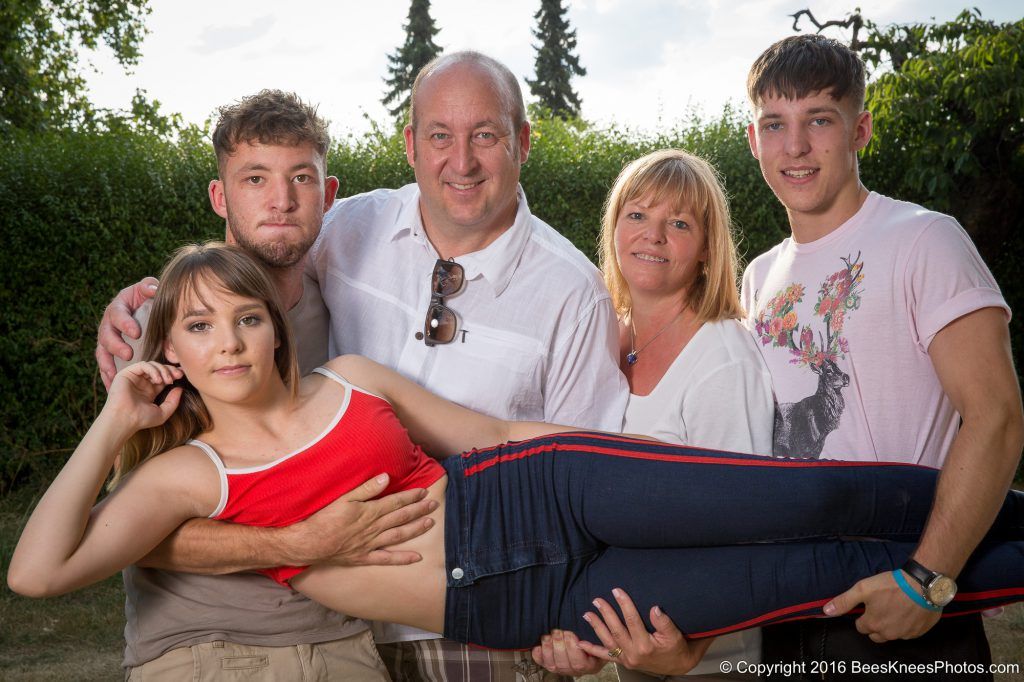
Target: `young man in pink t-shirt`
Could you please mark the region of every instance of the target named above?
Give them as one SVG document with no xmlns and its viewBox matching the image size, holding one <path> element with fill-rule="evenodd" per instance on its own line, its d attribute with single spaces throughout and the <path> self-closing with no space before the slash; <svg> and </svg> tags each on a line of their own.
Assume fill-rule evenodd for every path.
<svg viewBox="0 0 1024 682">
<path fill-rule="evenodd" d="M 991 523 L 1015 471 L 1024 439 L 1021 400 L 1010 353 L 1007 304 L 971 241 L 954 218 L 868 191 L 860 181 L 857 154 L 872 137 L 872 116 L 864 107 L 865 73 L 861 59 L 846 46 L 814 34 L 780 40 L 761 55 L 750 70 L 747 87 L 755 118 L 748 128 L 749 144 L 766 180 L 787 211 L 793 235 L 749 264 L 743 277 L 742 302 L 772 376 L 777 402 L 773 452 L 779 456 L 912 462 L 943 469 L 927 530 L 903 571 L 866 578 L 825 606 L 825 614 L 837 617 L 862 606 L 864 615 L 776 626 L 764 630 L 765 661 L 826 661 L 825 673 L 851 673 L 849 661 L 983 663 L 991 659 L 978 616 L 938 621 L 953 581 Z"/>
<path fill-rule="evenodd" d="M 860 180 L 857 154 L 871 139 L 873 120 L 864 108 L 865 70 L 860 58 L 847 47 L 815 34 L 782 39 L 757 58 L 747 82 L 755 119 L 748 128 L 750 147 L 769 185 L 786 209 L 793 235 L 751 263 L 744 274 L 741 300 L 772 377 L 777 403 L 773 451 L 780 456 L 910 462 L 943 469 L 927 530 L 904 570 L 866 578 L 824 606 L 826 618 L 763 628 L 764 662 L 804 663 L 798 669 L 815 678 L 861 678 L 851 663 L 917 663 L 931 665 L 927 679 L 965 679 L 965 664 L 986 664 L 991 658 L 979 616 L 939 620 L 942 603 L 952 597 L 956 576 L 992 522 L 1015 471 L 1024 441 L 1024 412 L 1010 354 L 1007 305 L 968 236 L 953 218 L 867 191 Z M 658 630 L 651 635 L 602 608 L 601 647 L 571 639 L 545 643 L 534 655 L 551 670 L 593 672 L 602 660 L 628 660 L 639 670 L 670 670 L 687 643 L 665 614 L 650 615 Z M 628 596 L 619 594 L 620 607 L 631 608 Z M 864 615 L 838 618 L 862 606 Z"/>
</svg>

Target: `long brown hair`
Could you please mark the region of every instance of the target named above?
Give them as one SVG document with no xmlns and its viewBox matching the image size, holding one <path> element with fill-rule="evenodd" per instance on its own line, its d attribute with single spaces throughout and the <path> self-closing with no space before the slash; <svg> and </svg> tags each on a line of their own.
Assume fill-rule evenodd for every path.
<svg viewBox="0 0 1024 682">
<path fill-rule="evenodd" d="M 275 351 L 275 364 L 286 386 L 296 395 L 299 376 L 291 332 L 275 286 L 262 266 L 242 249 L 216 241 L 183 246 L 176 251 L 161 273 L 160 284 L 148 321 L 141 359 L 169 364 L 164 351 L 165 343 L 177 318 L 180 305 L 196 292 L 200 282 L 233 294 L 261 300 L 266 306 L 279 344 Z M 212 419 L 199 393 L 186 378 L 179 382 L 183 392 L 178 408 L 164 424 L 137 432 L 126 444 L 114 467 L 114 473 L 109 487 L 113 488 L 130 471 L 153 456 L 183 444 L 212 427 Z"/>
</svg>

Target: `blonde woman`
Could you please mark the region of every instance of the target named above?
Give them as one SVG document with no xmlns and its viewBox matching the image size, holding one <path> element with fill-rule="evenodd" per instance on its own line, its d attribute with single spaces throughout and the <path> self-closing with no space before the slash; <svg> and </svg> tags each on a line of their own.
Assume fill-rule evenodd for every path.
<svg viewBox="0 0 1024 682">
<path fill-rule="evenodd" d="M 737 261 L 726 195 L 713 168 L 705 160 L 681 150 L 667 148 L 631 161 L 619 174 L 607 198 L 602 222 L 601 265 L 620 323 L 620 368 L 631 386 L 623 430 L 677 444 L 748 453 L 771 455 L 774 406 L 770 377 L 752 338 L 738 320 L 743 316 L 737 288 Z M 620 651 L 614 659 L 642 669 L 666 673 L 680 671 L 675 653 L 682 651 L 682 637 L 663 617 L 651 616 L 668 630 L 629 636 L 604 601 L 599 603 L 619 638 L 606 631 L 602 651 Z M 760 662 L 760 629 L 751 629 L 717 638 L 692 674 L 719 674 L 722 662 Z M 548 639 L 548 652 L 538 651 L 541 662 L 566 673 L 570 668 L 554 665 L 554 652 Z M 651 678 L 619 666 L 620 680 L 643 680 Z M 575 634 L 553 633 L 566 639 L 570 648 L 576 645 Z M 583 668 L 591 672 L 610 656 Z M 682 479 L 677 482 L 681 489 L 690 483 Z"/>
</svg>

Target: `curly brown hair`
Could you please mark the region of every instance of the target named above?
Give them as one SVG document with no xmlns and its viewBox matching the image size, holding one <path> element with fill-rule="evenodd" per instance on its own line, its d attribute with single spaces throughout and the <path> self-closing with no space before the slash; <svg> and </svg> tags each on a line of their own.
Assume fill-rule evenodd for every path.
<svg viewBox="0 0 1024 682">
<path fill-rule="evenodd" d="M 265 89 L 256 94 L 244 98 L 235 103 L 220 108 L 218 121 L 212 136 L 213 147 L 218 161 L 218 167 L 222 169 L 227 157 L 233 153 L 240 142 L 255 142 L 266 144 L 295 146 L 306 143 L 312 144 L 323 161 L 330 146 L 327 122 L 318 115 L 317 107 L 303 102 L 296 94 L 272 89 Z"/>
</svg>

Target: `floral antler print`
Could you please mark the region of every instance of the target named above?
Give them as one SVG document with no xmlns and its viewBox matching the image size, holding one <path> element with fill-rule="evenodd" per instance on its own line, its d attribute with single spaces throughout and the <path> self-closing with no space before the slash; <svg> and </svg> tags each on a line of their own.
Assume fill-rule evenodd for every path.
<svg viewBox="0 0 1024 682">
<path fill-rule="evenodd" d="M 856 257 L 841 258 L 844 267 L 827 278 L 818 290 L 818 299 L 814 308 L 814 315 L 822 318 L 824 322 L 824 337 L 819 329 L 817 342 L 811 325 L 798 323 L 795 304 L 802 301 L 805 290 L 802 284 L 796 283 L 777 293 L 760 312 L 755 327 L 756 334 L 760 337 L 762 345 L 770 344 L 774 347 L 787 348 L 794 357 L 790 362 L 799 366 L 808 366 L 820 369 L 826 361 L 835 361 L 849 352 L 849 342 L 841 335 L 847 315 L 860 307 L 863 290 L 863 265 L 859 251 Z"/>
</svg>

